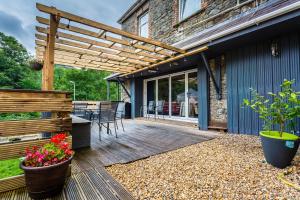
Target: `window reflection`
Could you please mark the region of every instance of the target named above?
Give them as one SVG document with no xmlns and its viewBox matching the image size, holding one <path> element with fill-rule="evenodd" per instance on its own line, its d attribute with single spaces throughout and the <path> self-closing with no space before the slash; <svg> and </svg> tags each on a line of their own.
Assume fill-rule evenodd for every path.
<svg viewBox="0 0 300 200">
<path fill-rule="evenodd" d="M 147 84 L 147 113 L 150 114 L 155 114 L 155 98 L 156 100 L 155 94 L 156 96 L 155 87 L 155 80 L 151 81 L 148 81 Z"/>
<path fill-rule="evenodd" d="M 171 111 L 172 116 L 181 116 L 181 117 L 185 116 L 185 75 L 183 74 L 184 75 L 173 76 L 171 79 L 171 90 L 172 94 Z"/>
<path fill-rule="evenodd" d="M 193 72 L 195 73 L 189 73 L 188 76 L 188 90 L 187 94 L 188 100 L 188 109 L 189 117 L 196 118 L 198 117 L 198 96 L 197 79 L 197 72 Z"/>
<path fill-rule="evenodd" d="M 168 115 L 169 113 L 169 78 L 158 79 L 158 96 L 157 109 L 157 113 L 161 115 Z"/>
</svg>

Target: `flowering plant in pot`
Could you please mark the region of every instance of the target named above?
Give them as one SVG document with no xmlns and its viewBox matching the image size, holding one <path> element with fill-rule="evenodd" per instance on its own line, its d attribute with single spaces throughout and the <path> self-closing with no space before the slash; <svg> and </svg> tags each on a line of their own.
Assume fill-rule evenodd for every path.
<svg viewBox="0 0 300 200">
<path fill-rule="evenodd" d="M 25 151 L 25 159 L 21 162 L 20 166 L 24 171 L 26 184 L 30 197 L 34 199 L 39 199 L 46 198 L 57 195 L 63 188 L 69 165 L 73 157 L 74 153 L 70 148 L 70 146 L 66 140 L 66 134 L 62 133 L 56 135 L 52 137 L 49 143 L 47 143 L 40 147 L 35 146 L 31 148 L 27 148 Z"/>
<path fill-rule="evenodd" d="M 272 165 L 279 168 L 284 168 L 290 164 L 294 157 L 298 149 L 299 145 L 299 137 L 291 133 L 284 132 L 289 128 L 291 128 L 292 132 L 295 133 L 295 121 L 300 115 L 300 92 L 295 91 L 292 87 L 294 80 L 290 81 L 285 79 L 281 86 L 281 91 L 275 93 L 269 92 L 268 94 L 269 98 L 259 95 L 256 90 L 251 89 L 252 93 L 252 100 L 244 99 L 244 104 L 259 114 L 259 116 L 264 122 L 264 130 L 260 132 L 260 134 L 264 155 L 267 162 Z"/>
</svg>

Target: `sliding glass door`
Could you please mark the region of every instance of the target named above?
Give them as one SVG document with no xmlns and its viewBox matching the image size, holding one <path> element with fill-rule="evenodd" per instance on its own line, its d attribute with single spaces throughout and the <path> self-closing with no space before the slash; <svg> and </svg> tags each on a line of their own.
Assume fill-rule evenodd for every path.
<svg viewBox="0 0 300 200">
<path fill-rule="evenodd" d="M 188 102 L 188 116 L 192 118 L 197 118 L 198 116 L 198 96 L 197 79 L 197 72 L 193 72 L 188 74 L 188 90 L 187 94 Z"/>
<path fill-rule="evenodd" d="M 171 104 L 171 115 L 173 116 L 177 116 L 184 117 L 185 115 L 185 92 L 185 74 L 181 74 L 183 75 L 172 76 L 171 79 L 171 97 L 172 95 Z"/>
<path fill-rule="evenodd" d="M 162 115 L 169 115 L 169 78 L 161 78 L 163 79 L 158 79 L 158 89 L 157 94 L 158 92 L 157 107 L 157 114 Z"/>
<path fill-rule="evenodd" d="M 197 74 L 197 70 L 191 70 L 189 71 L 175 74 L 171 74 L 167 76 L 159 77 L 150 79 L 145 81 L 145 98 L 146 100 L 144 105 L 147 105 L 147 109 L 149 114 L 163 115 L 172 118 L 177 118 L 193 119 L 198 118 L 198 95 Z"/>
<path fill-rule="evenodd" d="M 156 81 L 154 80 L 150 81 L 148 81 L 147 84 L 147 105 L 146 103 L 148 114 L 155 114 L 156 95 Z"/>
</svg>

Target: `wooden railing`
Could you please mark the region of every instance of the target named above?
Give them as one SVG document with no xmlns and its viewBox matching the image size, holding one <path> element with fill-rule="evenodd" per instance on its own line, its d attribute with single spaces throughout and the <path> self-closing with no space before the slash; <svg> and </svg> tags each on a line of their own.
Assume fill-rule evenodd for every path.
<svg viewBox="0 0 300 200">
<path fill-rule="evenodd" d="M 72 102 L 69 93 L 56 91 L 45 91 L 23 90 L 6 90 L 0 89 L 0 113 L 21 113 L 44 112 L 48 112 L 50 117 L 37 119 L 16 120 L 0 121 L 0 137 L 9 137 L 14 136 L 22 138 L 25 135 L 41 133 L 48 133 L 67 132 L 71 131 L 72 125 L 72 121 L 70 117 L 70 113 L 72 110 Z M 47 139 L 37 138 L 37 139 L 26 141 L 21 140 L 17 142 L 0 144 L 0 160 L 16 158 L 22 157 L 26 147 L 39 146 L 50 141 Z M 24 176 L 18 176 L 0 180 L 0 192 L 18 188 L 24 186 Z M 69 142 L 71 142 L 71 137 L 68 137 Z"/>
</svg>

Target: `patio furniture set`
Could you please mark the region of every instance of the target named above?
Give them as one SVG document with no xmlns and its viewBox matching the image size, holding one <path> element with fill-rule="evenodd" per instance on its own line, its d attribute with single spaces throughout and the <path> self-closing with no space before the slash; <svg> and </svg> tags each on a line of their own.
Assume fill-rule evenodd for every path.
<svg viewBox="0 0 300 200">
<path fill-rule="evenodd" d="M 104 127 L 105 128 L 107 129 L 107 134 L 111 134 L 112 136 L 112 131 L 110 127 L 110 123 L 114 125 L 114 131 L 117 139 L 118 136 L 117 131 L 118 128 L 119 130 L 118 123 L 116 122 L 120 121 L 123 131 L 125 132 L 123 121 L 123 120 L 125 116 L 125 103 L 121 101 L 108 101 L 104 102 L 100 102 L 95 104 L 91 104 L 83 102 L 74 102 L 73 105 L 73 115 L 77 117 L 82 118 L 98 125 L 99 129 L 99 140 L 101 140 L 101 133 Z"/>
</svg>

